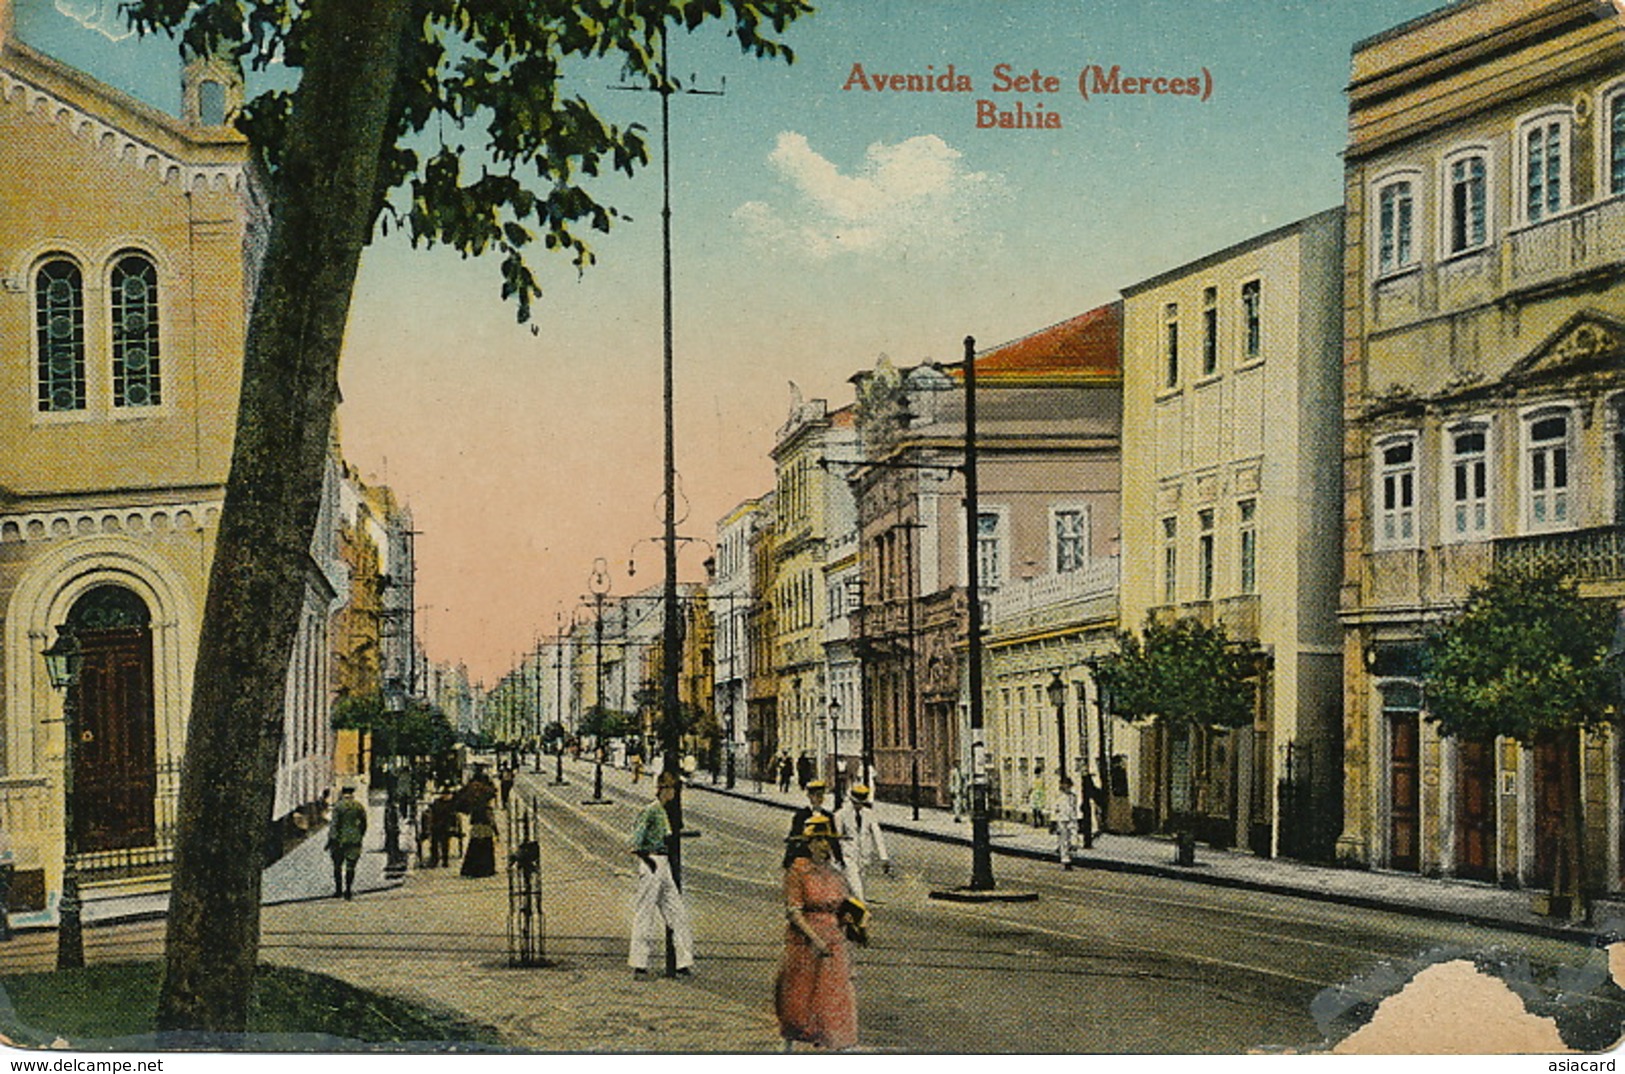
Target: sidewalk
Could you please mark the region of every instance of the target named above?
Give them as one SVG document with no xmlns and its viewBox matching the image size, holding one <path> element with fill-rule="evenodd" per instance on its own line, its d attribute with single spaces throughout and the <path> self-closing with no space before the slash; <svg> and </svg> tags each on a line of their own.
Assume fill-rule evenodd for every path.
<svg viewBox="0 0 1625 1074">
<path fill-rule="evenodd" d="M 262 906 L 333 897 L 331 862 L 325 848 L 325 829 L 312 834 L 266 869 L 262 876 Z M 82 922 L 87 925 L 162 919 L 167 913 L 169 896 L 166 879 L 162 890 L 150 890 L 155 884 L 132 888 L 128 885 L 102 887 L 91 885 L 82 889 Z M 362 856 L 357 865 L 355 889 L 358 894 L 400 886 L 403 880 L 384 876 L 384 800 L 381 792 L 373 792 L 368 800 L 369 822 Z M 43 911 L 11 914 L 9 918 L 13 932 L 56 928 L 56 907 L 54 902 Z M 411 852 L 413 831 L 403 818 L 401 844 Z"/>
<path fill-rule="evenodd" d="M 1171 839 L 1146 836 L 1097 834 L 1092 849 L 1081 849 L 1081 840 L 1074 843 L 1073 867 L 1137 874 L 1193 883 L 1250 890 L 1441 920 L 1456 921 L 1597 945 L 1625 938 L 1625 902 L 1598 900 L 1591 923 L 1572 924 L 1534 913 L 1531 889 L 1504 889 L 1491 884 L 1386 871 L 1313 865 L 1286 859 L 1264 859 L 1246 851 L 1212 849 L 1199 844 L 1194 866 L 1174 865 L 1175 848 Z M 886 832 L 969 846 L 971 837 L 969 818 L 956 823 L 948 810 L 921 806 L 918 821 L 907 804 L 877 802 L 875 809 Z M 1052 833 L 1016 821 L 992 820 L 990 831 L 993 853 L 1056 862 L 1056 846 Z M 693 790 L 755 800 L 790 811 L 806 803 L 805 794 L 795 788 L 785 793 L 763 781 L 737 779 L 732 791 L 710 781 L 710 773 L 698 773 L 688 786 Z"/>
<path fill-rule="evenodd" d="M 261 957 L 266 962 L 339 978 L 357 986 L 418 1002 L 495 1027 L 512 1050 L 583 1053 L 773 1053 L 780 1049 L 766 968 L 758 992 L 707 985 L 713 970 L 703 965 L 698 980 L 634 980 L 627 966 L 626 928 L 634 885 L 629 855 L 590 851 L 568 839 L 548 838 L 541 844 L 546 967 L 515 968 L 509 964 L 510 883 L 505 869 L 490 877 L 464 878 L 458 867 L 418 868 L 414 854 L 405 881 L 385 881 L 381 801 L 374 801 L 354 901 L 332 898 L 330 865 L 319 832 L 265 872 Z M 119 914 L 103 914 L 85 937 L 89 963 L 161 957 L 164 929 L 143 919 L 162 916 L 162 909 L 128 898 Z M 50 971 L 57 944 L 52 933 L 37 927 L 0 948 L 9 972 Z M 782 944 L 774 930 L 753 921 L 750 940 L 732 943 L 725 958 L 775 960 Z M 691 907 L 697 928 L 712 937 L 738 928 L 739 908 L 705 903 Z M 572 804 L 591 783 L 591 766 L 581 765 L 561 800 Z M 521 796 L 542 796 L 537 791 L 552 775 L 522 774 Z M 506 860 L 506 815 L 498 811 L 499 863 Z M 631 785 L 629 774 L 606 772 L 606 783 Z M 764 904 L 758 912 L 781 921 L 776 909 Z M 444 1042 L 428 1041 L 424 1050 L 445 1050 Z"/>
</svg>

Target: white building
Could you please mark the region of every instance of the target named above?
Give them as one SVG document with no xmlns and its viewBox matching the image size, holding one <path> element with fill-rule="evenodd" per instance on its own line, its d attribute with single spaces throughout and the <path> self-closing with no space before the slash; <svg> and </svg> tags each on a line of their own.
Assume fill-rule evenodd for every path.
<svg viewBox="0 0 1625 1074">
<path fill-rule="evenodd" d="M 1341 768 L 1341 640 L 1337 617 L 1341 544 L 1342 216 L 1341 206 L 1252 238 L 1124 289 L 1122 623 L 1136 632 L 1149 620 L 1185 617 L 1223 625 L 1231 638 L 1258 642 L 1267 657 L 1252 727 L 1214 733 L 1158 723 L 1145 728 L 1130 763 L 1136 770 L 1135 804 L 1145 821 L 1160 828 L 1192 815 L 1201 835 L 1219 845 L 1249 845 L 1257 852 L 1329 857 L 1337 825 Z M 1283 817 L 1284 794 L 1298 807 Z"/>
</svg>

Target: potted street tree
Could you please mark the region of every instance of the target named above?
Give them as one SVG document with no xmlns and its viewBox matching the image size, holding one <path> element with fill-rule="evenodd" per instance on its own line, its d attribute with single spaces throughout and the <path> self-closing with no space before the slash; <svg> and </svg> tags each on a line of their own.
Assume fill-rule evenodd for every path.
<svg viewBox="0 0 1625 1074">
<path fill-rule="evenodd" d="M 1194 808 L 1174 810 L 1167 819 L 1178 844 L 1178 864 L 1194 864 L 1194 843 L 1208 797 L 1209 775 L 1201 757 L 1206 740 L 1215 730 L 1244 727 L 1252 723 L 1255 707 L 1253 686 L 1261 654 L 1255 642 L 1231 640 L 1222 624 L 1206 625 L 1191 616 L 1162 620 L 1150 615 L 1138 637 L 1131 630 L 1118 633 L 1118 650 L 1097 660 L 1095 671 L 1098 686 L 1111 700 L 1112 714 L 1133 720 L 1158 719 L 1166 741 L 1181 735 L 1193 743 Z"/>
<path fill-rule="evenodd" d="M 1471 591 L 1462 610 L 1430 634 L 1424 677 L 1425 713 L 1446 737 L 1487 740 L 1502 736 L 1554 755 L 1561 799 L 1560 838 L 1549 893 L 1536 899 L 1536 908 L 1551 915 L 1578 918 L 1588 914 L 1579 751 L 1582 735 L 1612 726 L 1618 721 L 1619 655 L 1612 645 L 1618 612 L 1609 601 L 1581 596 L 1576 582 L 1556 566 L 1496 569 Z"/>
</svg>

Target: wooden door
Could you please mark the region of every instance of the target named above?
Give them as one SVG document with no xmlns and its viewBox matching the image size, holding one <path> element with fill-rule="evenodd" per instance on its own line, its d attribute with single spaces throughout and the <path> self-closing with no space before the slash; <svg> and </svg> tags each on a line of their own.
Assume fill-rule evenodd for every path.
<svg viewBox="0 0 1625 1074">
<path fill-rule="evenodd" d="M 1532 886 L 1549 888 L 1553 881 L 1562 846 L 1564 806 L 1562 749 L 1572 747 L 1572 740 L 1548 739 L 1537 742 L 1534 751 L 1534 873 L 1531 879 Z"/>
<path fill-rule="evenodd" d="M 150 630 L 144 627 L 88 632 L 80 638 L 84 657 L 80 689 L 79 735 L 75 759 L 75 817 L 80 849 L 85 852 L 151 846 L 155 841 L 154 807 L 156 788 Z"/>
<path fill-rule="evenodd" d="M 1493 741 L 1475 741 L 1461 740 L 1456 747 L 1458 770 L 1456 785 L 1456 851 L 1455 874 L 1460 877 L 1491 881 L 1496 879 L 1496 813 L 1494 749 Z"/>
<path fill-rule="evenodd" d="M 1419 871 L 1420 822 L 1419 719 L 1417 713 L 1402 713 L 1389 716 L 1390 819 L 1389 866 L 1395 870 Z"/>
<path fill-rule="evenodd" d="M 152 642 L 147 610 L 140 598 L 122 587 L 102 586 L 81 597 L 71 613 L 83 656 L 79 686 L 74 765 L 75 794 L 74 817 L 79 850 L 92 852 L 154 846 L 156 839 L 155 819 L 156 769 Z"/>
</svg>

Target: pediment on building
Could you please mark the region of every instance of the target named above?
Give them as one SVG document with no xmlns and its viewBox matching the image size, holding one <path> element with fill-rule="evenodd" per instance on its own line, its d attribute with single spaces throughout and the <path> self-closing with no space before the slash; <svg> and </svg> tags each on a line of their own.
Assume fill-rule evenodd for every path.
<svg viewBox="0 0 1625 1074">
<path fill-rule="evenodd" d="M 1575 314 L 1517 363 L 1509 373 L 1509 380 L 1526 381 L 1592 370 L 1605 366 L 1625 364 L 1625 322 L 1589 308 Z"/>
</svg>

